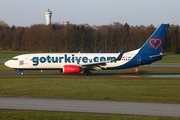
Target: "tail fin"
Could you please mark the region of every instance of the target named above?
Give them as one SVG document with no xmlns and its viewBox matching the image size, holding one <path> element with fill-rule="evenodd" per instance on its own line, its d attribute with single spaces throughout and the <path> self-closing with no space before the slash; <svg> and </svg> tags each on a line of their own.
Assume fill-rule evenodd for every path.
<svg viewBox="0 0 180 120">
<path fill-rule="evenodd" d="M 160 24 L 162 25 L 158 28 L 156 30 L 149 38 L 140 49 L 139 52 L 141 54 L 145 54 L 156 55 L 160 54 L 162 47 L 162 46 L 166 32 L 166 30 L 168 26 L 168 24 Z"/>
</svg>

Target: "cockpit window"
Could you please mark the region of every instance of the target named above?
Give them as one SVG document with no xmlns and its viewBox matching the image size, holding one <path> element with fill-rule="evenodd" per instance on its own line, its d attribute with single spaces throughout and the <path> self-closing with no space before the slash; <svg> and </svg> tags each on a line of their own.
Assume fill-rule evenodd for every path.
<svg viewBox="0 0 180 120">
<path fill-rule="evenodd" d="M 18 58 L 12 58 L 12 60 L 18 60 Z"/>
</svg>

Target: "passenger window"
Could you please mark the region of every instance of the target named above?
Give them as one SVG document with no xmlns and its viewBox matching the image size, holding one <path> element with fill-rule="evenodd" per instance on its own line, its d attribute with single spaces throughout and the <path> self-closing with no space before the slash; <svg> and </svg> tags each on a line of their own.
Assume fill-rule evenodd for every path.
<svg viewBox="0 0 180 120">
<path fill-rule="evenodd" d="M 18 60 L 18 58 L 12 58 L 12 60 Z"/>
</svg>

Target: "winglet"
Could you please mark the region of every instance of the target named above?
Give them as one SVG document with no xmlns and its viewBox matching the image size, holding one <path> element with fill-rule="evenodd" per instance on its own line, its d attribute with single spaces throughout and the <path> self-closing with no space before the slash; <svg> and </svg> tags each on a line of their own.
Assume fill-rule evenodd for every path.
<svg viewBox="0 0 180 120">
<path fill-rule="evenodd" d="M 100 53 L 104 52 L 103 51 L 102 48 L 99 52 Z"/>
<path fill-rule="evenodd" d="M 116 61 L 120 61 L 125 51 L 125 49 L 123 49 L 120 53 L 116 59 Z"/>
</svg>

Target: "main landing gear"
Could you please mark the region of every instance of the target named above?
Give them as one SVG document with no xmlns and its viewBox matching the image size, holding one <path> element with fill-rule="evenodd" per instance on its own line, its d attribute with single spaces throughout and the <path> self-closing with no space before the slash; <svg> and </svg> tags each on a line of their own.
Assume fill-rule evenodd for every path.
<svg viewBox="0 0 180 120">
<path fill-rule="evenodd" d="M 84 72 L 84 74 L 89 75 L 91 75 L 92 74 L 90 70 L 89 69 L 85 69 Z"/>
</svg>

